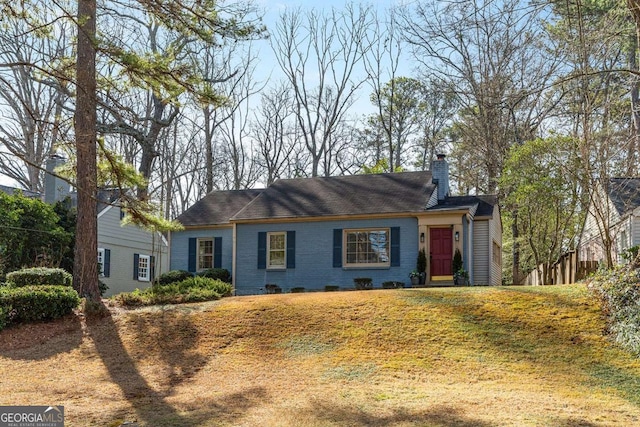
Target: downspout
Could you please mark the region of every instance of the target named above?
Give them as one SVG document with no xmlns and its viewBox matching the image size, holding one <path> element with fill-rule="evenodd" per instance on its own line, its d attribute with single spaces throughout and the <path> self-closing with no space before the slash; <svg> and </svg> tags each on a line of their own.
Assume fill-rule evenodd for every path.
<svg viewBox="0 0 640 427">
<path fill-rule="evenodd" d="M 236 223 L 233 223 L 232 236 L 232 294 L 236 296 L 236 274 L 237 266 L 236 259 L 237 253 L 236 255 L 237 249 L 237 227 Z"/>
<path fill-rule="evenodd" d="M 168 270 L 166 271 L 170 271 L 171 269 L 171 239 L 172 232 L 171 231 L 168 231 L 167 238 L 167 246 L 168 244 L 167 251 L 167 260 Z"/>
<path fill-rule="evenodd" d="M 467 218 L 465 213 L 462 216 L 462 241 L 463 267 L 469 274 L 469 279 L 470 283 L 474 283 L 472 281 L 471 273 L 469 265 L 469 250 L 468 237 L 469 231 Z"/>
<path fill-rule="evenodd" d="M 474 224 L 472 218 L 465 214 L 465 218 L 468 225 L 468 237 L 467 241 L 469 254 L 469 279 L 471 285 L 475 284 L 473 262 L 471 255 L 473 251 L 473 228 Z"/>
</svg>

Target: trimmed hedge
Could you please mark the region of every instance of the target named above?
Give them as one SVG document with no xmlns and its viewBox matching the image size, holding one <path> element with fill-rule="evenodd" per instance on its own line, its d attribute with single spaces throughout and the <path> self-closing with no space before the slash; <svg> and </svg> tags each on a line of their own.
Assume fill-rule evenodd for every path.
<svg viewBox="0 0 640 427">
<path fill-rule="evenodd" d="M 231 276 L 230 272 L 226 269 L 222 268 L 211 268 L 213 269 L 208 269 L 200 271 L 196 275 L 200 277 L 204 277 L 212 279 L 220 280 L 227 283 L 231 283 Z"/>
<path fill-rule="evenodd" d="M 385 289 L 394 289 L 403 288 L 404 286 L 404 282 L 396 281 L 386 281 L 382 283 L 382 288 Z"/>
<path fill-rule="evenodd" d="M 117 294 L 114 299 L 124 306 L 141 306 L 165 304 L 174 304 L 207 301 L 220 299 L 221 297 L 230 295 L 232 290 L 231 285 L 220 280 L 216 280 L 204 277 L 191 277 L 182 281 L 165 285 L 157 285 L 141 290 L 137 289 L 133 292 Z"/>
<path fill-rule="evenodd" d="M 180 282 L 189 278 L 193 277 L 192 273 L 185 270 L 172 270 L 162 274 L 156 279 L 156 285 L 165 285 L 173 283 Z"/>
<path fill-rule="evenodd" d="M 36 267 L 34 268 L 29 268 L 16 271 L 7 274 L 6 278 L 6 282 L 13 286 L 20 287 L 34 285 L 42 285 L 65 286 L 72 287 L 72 275 L 63 269 L 59 268 L 52 268 Z"/>
<path fill-rule="evenodd" d="M 12 287 L 6 287 L 0 288 L 0 307 L 6 314 L 5 319 L 10 323 L 21 323 L 59 318 L 71 313 L 80 303 L 80 298 L 77 292 L 69 286 L 49 285 L 30 285 L 32 286 Z"/>
<path fill-rule="evenodd" d="M 358 277 L 360 278 L 355 278 L 353 279 L 355 286 L 356 290 L 369 290 L 373 288 L 372 278 L 364 277 Z"/>
</svg>

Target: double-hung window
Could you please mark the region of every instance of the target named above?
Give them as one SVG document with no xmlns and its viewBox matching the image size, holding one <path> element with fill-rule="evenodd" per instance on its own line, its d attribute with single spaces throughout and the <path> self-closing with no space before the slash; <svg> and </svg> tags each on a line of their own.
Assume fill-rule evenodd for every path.
<svg viewBox="0 0 640 427">
<path fill-rule="evenodd" d="M 104 277 L 105 275 L 104 266 L 105 268 L 105 249 L 103 248 L 98 248 L 97 257 L 98 267 L 99 273 L 99 277 Z"/>
<path fill-rule="evenodd" d="M 150 281 L 151 273 L 151 257 L 147 255 L 139 255 L 138 260 L 137 280 L 141 281 Z"/>
<path fill-rule="evenodd" d="M 286 232 L 269 232 L 267 235 L 267 269 L 286 269 Z"/>
<path fill-rule="evenodd" d="M 110 260 L 111 250 L 104 248 L 98 248 L 97 255 L 97 261 L 98 265 L 99 277 L 110 277 Z"/>
<path fill-rule="evenodd" d="M 197 246 L 198 244 L 198 258 L 197 269 L 198 271 L 208 269 L 214 268 L 214 242 L 212 238 L 207 238 L 205 239 L 198 239 Z"/>
<path fill-rule="evenodd" d="M 350 229 L 344 230 L 344 267 L 390 267 L 390 228 L 377 228 L 375 229 Z"/>
</svg>

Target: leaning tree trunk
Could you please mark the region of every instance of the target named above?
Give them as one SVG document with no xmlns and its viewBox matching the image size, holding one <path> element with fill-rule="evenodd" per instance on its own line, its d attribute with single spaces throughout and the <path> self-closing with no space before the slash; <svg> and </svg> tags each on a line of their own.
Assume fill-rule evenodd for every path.
<svg viewBox="0 0 640 427">
<path fill-rule="evenodd" d="M 96 51 L 95 47 L 96 21 L 96 0 L 78 0 L 78 17 L 77 68 L 77 99 L 75 117 L 75 131 L 77 158 L 77 179 L 78 207 L 74 261 L 74 287 L 81 295 L 93 301 L 100 301 L 100 294 L 98 284 L 97 255 L 97 214 L 96 191 L 97 185 L 96 132 Z"/>
</svg>

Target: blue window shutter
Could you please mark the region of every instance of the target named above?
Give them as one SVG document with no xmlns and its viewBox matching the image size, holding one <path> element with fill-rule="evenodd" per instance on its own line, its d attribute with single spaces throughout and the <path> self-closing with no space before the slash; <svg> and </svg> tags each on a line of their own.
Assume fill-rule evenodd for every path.
<svg viewBox="0 0 640 427">
<path fill-rule="evenodd" d="M 104 252 L 103 273 L 104 277 L 109 277 L 110 275 L 110 249 L 105 249 Z"/>
<path fill-rule="evenodd" d="M 295 268 L 295 231 L 288 231 L 286 238 L 286 268 Z"/>
<path fill-rule="evenodd" d="M 342 244 L 343 236 L 342 229 L 333 229 L 333 267 L 336 268 L 342 267 Z"/>
<path fill-rule="evenodd" d="M 214 240 L 214 263 L 213 267 L 216 268 L 221 268 L 222 266 L 222 237 L 215 237 Z"/>
<path fill-rule="evenodd" d="M 197 238 L 189 238 L 188 245 L 188 271 L 193 273 L 196 272 L 197 250 L 196 246 L 197 244 Z"/>
<path fill-rule="evenodd" d="M 150 259 L 150 274 L 149 278 L 151 282 L 153 282 L 155 278 L 155 256 L 151 256 Z"/>
<path fill-rule="evenodd" d="M 139 260 L 139 254 L 134 254 L 133 276 L 134 281 L 135 280 L 138 280 L 138 276 Z"/>
<path fill-rule="evenodd" d="M 257 269 L 266 269 L 266 243 L 267 232 L 258 232 L 258 252 Z"/>
<path fill-rule="evenodd" d="M 400 227 L 391 227 L 390 232 L 390 252 L 391 252 L 390 256 L 391 258 L 390 262 L 391 266 L 400 266 Z"/>
</svg>

